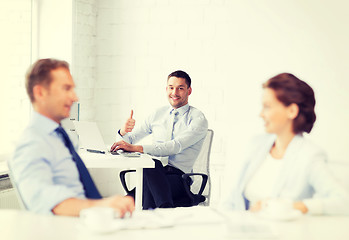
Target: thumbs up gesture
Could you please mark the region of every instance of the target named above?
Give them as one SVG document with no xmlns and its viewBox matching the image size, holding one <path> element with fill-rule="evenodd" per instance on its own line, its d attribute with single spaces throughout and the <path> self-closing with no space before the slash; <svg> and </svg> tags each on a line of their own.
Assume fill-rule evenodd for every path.
<svg viewBox="0 0 349 240">
<path fill-rule="evenodd" d="M 127 133 L 132 131 L 135 125 L 135 120 L 133 118 L 133 110 L 131 110 L 131 114 L 130 116 L 125 123 L 123 127 L 122 129 L 121 127 L 120 134 L 123 136 Z"/>
</svg>

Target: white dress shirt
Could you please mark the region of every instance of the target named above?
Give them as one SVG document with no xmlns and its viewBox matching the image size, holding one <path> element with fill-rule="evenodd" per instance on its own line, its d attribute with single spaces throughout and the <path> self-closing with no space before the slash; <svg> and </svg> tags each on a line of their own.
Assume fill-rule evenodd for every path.
<svg viewBox="0 0 349 240">
<path fill-rule="evenodd" d="M 143 145 L 143 152 L 156 157 L 168 157 L 168 164 L 177 168 L 186 173 L 191 172 L 194 163 L 200 151 L 208 129 L 208 123 L 203 113 L 197 109 L 187 104 L 177 109 L 178 113 L 176 117 L 177 118 L 173 128 L 173 139 L 169 140 L 169 136 L 172 107 L 166 106 L 158 109 L 144 120 L 142 124 L 136 126 L 133 131 L 124 135 L 123 137 L 118 134 L 118 137 L 129 143 L 134 144 L 151 133 L 153 137 L 153 143 L 150 145 Z"/>
<path fill-rule="evenodd" d="M 277 181 L 278 175 L 280 173 L 283 159 L 274 159 L 269 153 L 268 155 L 247 184 L 245 190 L 244 194 L 246 198 L 250 201 L 250 205 L 252 205 L 259 200 L 263 200 L 268 199 L 271 195 L 274 185 Z"/>
</svg>

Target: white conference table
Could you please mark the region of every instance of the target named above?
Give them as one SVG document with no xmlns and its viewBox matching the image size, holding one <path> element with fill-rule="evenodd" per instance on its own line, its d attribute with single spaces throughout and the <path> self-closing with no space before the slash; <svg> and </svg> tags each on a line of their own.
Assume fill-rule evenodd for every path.
<svg viewBox="0 0 349 240">
<path fill-rule="evenodd" d="M 136 190 L 137 192 L 135 202 L 135 208 L 140 211 L 142 208 L 143 173 L 143 168 L 154 168 L 155 164 L 150 155 L 143 154 L 139 157 L 127 157 L 120 155 L 113 155 L 109 153 L 104 154 L 87 152 L 86 150 L 80 149 L 79 154 L 87 168 L 109 168 L 128 169 L 132 169 L 136 170 Z"/>
<path fill-rule="evenodd" d="M 260 224 L 264 226 L 271 226 L 277 234 L 267 239 L 294 240 L 302 239 L 313 240 L 326 240 L 330 239 L 341 240 L 345 240 L 349 239 L 349 216 L 302 216 L 296 220 L 280 222 L 261 219 L 254 214 L 243 212 L 236 212 L 226 213 L 230 217 L 220 215 L 215 211 L 208 207 L 193 207 L 191 208 L 161 209 L 153 211 L 139 211 L 135 213 L 147 213 L 150 220 L 152 219 L 152 214 L 157 215 L 161 215 L 165 220 L 172 219 L 173 225 L 165 227 L 155 228 L 132 228 L 132 221 L 129 229 L 121 229 L 104 233 L 91 232 L 87 227 L 83 226 L 82 222 L 79 218 L 71 217 L 40 215 L 18 210 L 0 210 L 0 233 L 2 238 L 8 240 L 13 240 L 34 239 L 38 240 L 79 239 L 83 240 L 96 239 L 144 239 L 159 240 L 198 239 L 202 240 L 229 239 L 266 239 L 262 236 L 241 235 L 240 238 L 230 234 L 231 229 L 242 223 L 251 224 Z M 131 220 L 137 220 L 137 214 Z M 113 221 L 125 221 L 122 218 Z M 241 228 L 245 231 L 249 227 Z"/>
</svg>

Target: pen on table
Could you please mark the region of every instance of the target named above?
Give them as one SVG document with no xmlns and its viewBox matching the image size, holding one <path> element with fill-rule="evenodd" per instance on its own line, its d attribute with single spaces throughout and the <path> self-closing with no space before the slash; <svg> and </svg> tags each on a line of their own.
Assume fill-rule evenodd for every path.
<svg viewBox="0 0 349 240">
<path fill-rule="evenodd" d="M 95 150 L 91 149 L 87 149 L 85 150 L 89 152 L 96 153 L 105 154 L 105 151 Z"/>
</svg>

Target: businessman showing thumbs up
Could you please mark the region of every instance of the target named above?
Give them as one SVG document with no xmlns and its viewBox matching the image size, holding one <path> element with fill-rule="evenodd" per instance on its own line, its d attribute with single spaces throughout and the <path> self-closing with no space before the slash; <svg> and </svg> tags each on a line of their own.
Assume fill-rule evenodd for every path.
<svg viewBox="0 0 349 240">
<path fill-rule="evenodd" d="M 192 172 L 193 165 L 200 151 L 207 132 L 207 120 L 202 112 L 188 104 L 188 99 L 192 92 L 191 84 L 191 80 L 188 74 L 179 70 L 170 74 L 167 79 L 166 93 L 170 106 L 165 106 L 158 109 L 152 113 L 133 129 L 135 125 L 135 121 L 133 118 L 133 111 L 123 127 L 117 132 L 116 141 L 111 148 L 111 152 L 121 149 L 132 152 L 139 152 L 148 154 L 157 157 L 168 157 L 168 164 L 164 166 L 159 160 L 155 159 L 155 168 L 148 168 L 143 170 L 143 209 L 172 207 L 179 206 L 189 206 L 193 204 L 192 199 L 186 192 L 182 178 L 182 174 Z M 139 141 L 148 135 L 152 135 L 153 139 L 151 144 L 136 145 Z"/>
<path fill-rule="evenodd" d="M 132 132 L 133 129 L 135 125 L 135 120 L 133 118 L 133 110 L 131 110 L 131 114 L 129 118 L 127 120 L 123 127 L 120 131 L 120 135 L 124 136 L 126 133 L 131 132 Z"/>
</svg>

